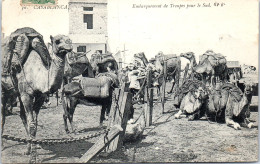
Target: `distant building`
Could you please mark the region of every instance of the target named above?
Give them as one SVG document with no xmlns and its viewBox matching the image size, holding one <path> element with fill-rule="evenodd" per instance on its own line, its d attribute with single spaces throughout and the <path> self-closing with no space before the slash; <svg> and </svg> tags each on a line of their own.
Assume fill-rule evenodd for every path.
<svg viewBox="0 0 260 164">
<path fill-rule="evenodd" d="M 72 40 L 73 44 L 73 50 L 77 52 L 86 52 L 90 51 L 88 55 L 92 54 L 97 51 L 104 54 L 107 50 L 107 0 L 69 0 L 69 36 Z"/>
</svg>

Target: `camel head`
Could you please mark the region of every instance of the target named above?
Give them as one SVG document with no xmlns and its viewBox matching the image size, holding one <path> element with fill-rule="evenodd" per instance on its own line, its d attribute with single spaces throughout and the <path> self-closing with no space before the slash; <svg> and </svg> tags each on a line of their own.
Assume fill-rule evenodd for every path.
<svg viewBox="0 0 260 164">
<path fill-rule="evenodd" d="M 159 53 L 155 55 L 155 59 L 156 61 L 160 61 L 161 64 L 165 63 L 164 62 L 164 56 L 162 51 L 159 51 L 161 52 L 157 52 Z"/>
<path fill-rule="evenodd" d="M 148 62 L 148 61 L 144 53 L 145 52 L 139 52 L 141 53 L 134 54 L 134 59 L 137 65 L 142 65 L 142 62 L 146 67 L 146 65 Z"/>
<path fill-rule="evenodd" d="M 146 58 L 144 52 L 142 52 L 134 54 L 134 58 L 137 58 L 142 59 Z"/>
<path fill-rule="evenodd" d="M 255 85 L 251 82 L 246 83 L 243 85 L 245 85 L 244 92 L 245 95 L 251 95 L 253 91 L 253 85 Z"/>
<path fill-rule="evenodd" d="M 182 53 L 181 52 L 180 57 L 183 57 L 189 60 L 190 62 L 190 60 L 195 58 L 194 53 L 192 52 L 188 52 L 186 53 Z"/>
<path fill-rule="evenodd" d="M 67 53 L 67 52 L 71 52 L 73 48 L 72 46 L 72 42 L 68 36 L 62 35 L 58 35 L 54 37 L 52 36 L 50 36 L 53 52 L 55 54 L 59 57 L 64 58 Z"/>
<path fill-rule="evenodd" d="M 193 91 L 193 94 L 195 98 L 200 100 L 204 100 L 207 94 L 205 90 L 201 87 L 199 87 Z"/>
</svg>

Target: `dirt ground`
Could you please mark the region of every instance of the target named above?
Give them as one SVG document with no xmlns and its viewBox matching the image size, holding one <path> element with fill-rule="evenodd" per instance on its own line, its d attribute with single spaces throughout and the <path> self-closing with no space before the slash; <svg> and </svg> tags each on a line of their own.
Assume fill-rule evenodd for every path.
<svg viewBox="0 0 260 164">
<path fill-rule="evenodd" d="M 180 119 L 174 119 L 173 115 L 178 111 L 173 109 L 171 96 L 169 96 L 166 105 L 166 114 L 161 114 L 160 104 L 155 102 L 153 113 L 153 125 L 145 129 L 144 134 L 139 140 L 132 142 L 125 143 L 122 149 L 106 157 L 102 156 L 95 157 L 91 162 L 99 163 L 132 162 L 225 162 L 253 162 L 258 160 L 258 126 L 252 129 L 243 128 L 240 130 L 235 130 L 223 124 L 213 123 L 207 121 L 204 117 L 200 120 L 191 122 L 186 118 Z M 81 105 L 78 106 L 74 115 L 74 122 L 77 129 L 77 134 L 66 134 L 64 128 L 62 115 L 64 110 L 60 104 L 57 108 L 55 99 L 51 98 L 52 104 L 46 109 L 40 109 L 37 137 L 38 139 L 49 138 L 47 139 L 62 138 L 81 137 L 101 130 L 98 126 L 101 107 L 93 107 Z M 76 163 L 79 159 L 95 142 L 97 138 L 78 143 L 47 145 L 39 145 L 37 151 L 37 163 Z M 23 143 L 3 140 L 2 163 L 28 163 L 30 157 L 24 154 L 27 146 Z M 7 117 L 4 134 L 13 135 L 17 137 L 26 137 L 26 133 L 21 121 L 18 108 L 14 108 L 14 114 Z M 250 120 L 255 121 L 254 125 L 258 125 L 258 97 L 253 97 L 251 109 L 251 115 Z M 137 118 L 142 110 L 142 108 L 135 109 L 135 118 Z M 169 85 L 166 89 L 169 90 Z"/>
</svg>

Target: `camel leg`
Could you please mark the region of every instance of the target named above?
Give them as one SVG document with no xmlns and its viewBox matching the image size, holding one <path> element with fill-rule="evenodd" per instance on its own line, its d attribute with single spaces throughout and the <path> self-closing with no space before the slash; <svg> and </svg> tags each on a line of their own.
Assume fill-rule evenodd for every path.
<svg viewBox="0 0 260 164">
<path fill-rule="evenodd" d="M 197 111 L 196 111 L 191 115 L 189 116 L 188 120 L 191 121 L 195 120 L 200 118 L 201 116 L 200 110 Z"/>
<path fill-rule="evenodd" d="M 232 104 L 228 106 L 227 105 L 225 112 L 225 121 L 228 127 L 229 126 L 230 126 L 237 130 L 240 129 L 241 129 L 241 127 L 238 123 L 233 120 L 232 121 L 232 117 L 233 113 L 232 115 L 233 110 L 231 109 L 233 109 L 233 105 Z M 229 103 L 229 100 L 228 101 Z"/>
<path fill-rule="evenodd" d="M 100 119 L 100 123 L 99 127 L 102 128 L 103 128 L 103 122 L 105 119 L 105 113 L 107 109 L 107 105 L 105 104 L 103 104 L 101 110 Z"/>
<path fill-rule="evenodd" d="M 252 122 L 250 122 L 250 121 L 247 116 L 247 115 L 250 115 L 250 110 L 249 109 L 244 113 L 242 113 L 242 116 L 241 116 L 244 122 L 249 129 L 252 129 L 250 128 L 254 127 L 254 123 Z M 249 111 L 249 114 L 248 113 Z"/>
<path fill-rule="evenodd" d="M 238 123 L 233 121 L 233 120 L 229 118 L 225 118 L 226 123 L 228 126 L 232 126 L 233 128 L 237 130 L 241 129 L 241 127 Z"/>
<path fill-rule="evenodd" d="M 160 86 L 157 86 L 157 100 L 160 96 L 161 98 L 160 90 Z"/>
<path fill-rule="evenodd" d="M 62 93 L 62 102 L 64 111 L 63 116 L 64 122 L 64 126 L 66 133 L 69 133 L 67 122 L 68 117 L 70 108 L 70 101 L 69 97 L 66 96 L 65 98 Z"/>
<path fill-rule="evenodd" d="M 177 112 L 174 116 L 175 119 L 180 119 L 182 117 L 180 117 L 183 112 L 181 111 L 183 110 L 179 110 L 178 113 Z"/>
<path fill-rule="evenodd" d="M 33 110 L 35 113 L 36 129 L 36 133 L 37 132 L 38 118 L 38 116 L 40 109 L 44 103 L 44 102 L 46 98 L 46 96 L 42 94 L 38 96 L 35 98 L 35 99 L 33 107 Z"/>
<path fill-rule="evenodd" d="M 181 102 L 179 111 L 177 111 L 179 112 L 175 114 L 174 117 L 176 119 L 180 119 L 182 114 L 184 113 L 185 103 L 185 96 L 184 98 Z"/>
<path fill-rule="evenodd" d="M 36 123 L 34 119 L 33 112 L 33 97 L 25 93 L 25 94 L 22 95 L 21 98 L 22 103 L 25 110 L 26 115 L 26 119 L 28 124 L 27 129 L 28 127 L 28 134 L 30 139 L 34 139 L 36 134 Z M 28 143 L 27 151 L 24 153 L 28 155 L 29 154 L 33 152 L 31 152 L 32 144 Z"/>
<path fill-rule="evenodd" d="M 76 107 L 78 103 L 77 104 L 77 99 L 73 97 L 71 98 L 70 99 L 70 106 L 67 108 L 69 109 L 68 114 L 69 114 L 68 117 L 71 127 L 71 132 L 75 133 L 73 132 L 75 132 L 73 121 L 73 117 L 75 110 Z"/>
<path fill-rule="evenodd" d="M 112 102 L 115 101 L 115 95 L 114 91 L 111 91 L 110 95 L 111 95 L 108 100 L 108 103 L 106 105 L 106 115 L 108 118 L 111 110 Z"/>
<path fill-rule="evenodd" d="M 19 97 L 20 105 L 20 117 L 22 121 L 26 131 L 26 134 L 29 135 L 27 121 L 25 110 L 22 102 L 20 98 Z"/>
</svg>

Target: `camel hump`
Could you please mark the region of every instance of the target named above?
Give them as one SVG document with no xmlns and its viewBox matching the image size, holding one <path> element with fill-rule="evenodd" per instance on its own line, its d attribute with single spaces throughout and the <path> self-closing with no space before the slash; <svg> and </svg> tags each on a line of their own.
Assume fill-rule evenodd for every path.
<svg viewBox="0 0 260 164">
<path fill-rule="evenodd" d="M 25 34 L 26 36 L 33 37 L 38 37 L 43 38 L 41 34 L 36 31 L 35 29 L 28 27 L 22 27 L 24 28 L 20 28 L 15 31 L 12 33 L 11 33 L 10 37 L 13 38 L 15 38 L 22 34 Z"/>
<path fill-rule="evenodd" d="M 222 65 L 226 65 L 227 61 L 225 57 L 226 56 L 221 55 L 223 54 L 212 52 L 214 51 L 207 51 L 201 56 L 201 60 L 200 63 L 203 63 L 207 58 L 211 64 L 211 65 L 215 66 Z"/>
<path fill-rule="evenodd" d="M 15 71 L 16 72 L 20 72 L 21 69 L 20 66 L 23 66 L 27 59 L 31 51 L 34 50 L 39 54 L 46 68 L 48 68 L 50 64 L 51 60 L 51 58 L 48 50 L 43 40 L 42 35 L 40 35 L 37 31 L 32 28 L 26 27 L 22 28 L 20 28 L 15 31 L 8 37 L 7 38 L 2 45 L 2 53 L 4 57 L 4 69 L 6 73 L 9 72 L 11 67 L 13 67 Z"/>
<path fill-rule="evenodd" d="M 207 90 L 206 86 L 203 84 L 204 83 L 198 80 L 188 80 L 186 81 L 185 81 L 181 88 L 181 92 L 183 93 L 187 93 L 191 91 L 199 88 L 200 87 L 201 87 L 205 90 Z"/>
<path fill-rule="evenodd" d="M 239 101 L 242 97 L 243 93 L 240 88 L 234 85 L 229 83 L 227 83 L 223 84 L 220 88 L 220 90 L 225 90 L 231 93 L 231 95 L 235 97 L 237 101 L 238 100 Z"/>
<path fill-rule="evenodd" d="M 164 55 L 164 59 L 167 60 L 174 58 L 177 58 L 177 55 L 175 54 L 166 54 L 168 55 Z"/>
</svg>

